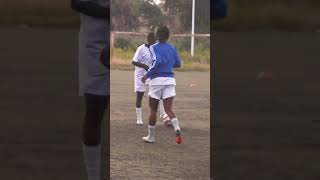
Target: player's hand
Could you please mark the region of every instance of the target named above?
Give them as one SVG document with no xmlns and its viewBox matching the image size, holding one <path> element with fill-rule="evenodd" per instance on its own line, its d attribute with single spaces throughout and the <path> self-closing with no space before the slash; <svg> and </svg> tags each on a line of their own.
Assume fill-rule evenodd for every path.
<svg viewBox="0 0 320 180">
<path fill-rule="evenodd" d="M 108 45 L 106 46 L 105 47 L 101 52 L 100 57 L 100 59 L 99 59 L 102 64 L 108 69 L 110 69 L 110 49 Z"/>
<path fill-rule="evenodd" d="M 145 75 L 142 77 L 142 81 L 144 84 L 147 79 L 147 75 Z"/>
<path fill-rule="evenodd" d="M 145 64 L 144 68 L 147 72 L 149 69 L 150 68 L 146 65 Z"/>
</svg>

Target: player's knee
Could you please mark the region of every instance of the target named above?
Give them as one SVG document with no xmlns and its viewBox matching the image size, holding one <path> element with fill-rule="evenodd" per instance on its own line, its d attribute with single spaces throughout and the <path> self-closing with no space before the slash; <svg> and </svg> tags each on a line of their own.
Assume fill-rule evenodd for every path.
<svg viewBox="0 0 320 180">
<path fill-rule="evenodd" d="M 100 144 L 100 140 L 97 138 L 84 138 L 83 141 L 84 144 L 88 146 L 95 146 Z"/>
<path fill-rule="evenodd" d="M 157 114 L 157 109 L 150 109 L 150 113 L 153 114 Z"/>
<path fill-rule="evenodd" d="M 150 109 L 150 112 L 153 113 L 155 112 L 156 114 L 157 110 L 157 106 L 155 105 L 149 105 Z"/>
</svg>

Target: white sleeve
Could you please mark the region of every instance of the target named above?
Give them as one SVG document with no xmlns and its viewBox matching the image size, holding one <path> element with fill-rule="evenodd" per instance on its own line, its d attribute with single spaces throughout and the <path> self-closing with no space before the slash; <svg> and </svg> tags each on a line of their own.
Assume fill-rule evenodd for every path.
<svg viewBox="0 0 320 180">
<path fill-rule="evenodd" d="M 152 60 L 155 61 L 156 59 L 156 57 L 153 46 L 150 46 L 150 51 Z"/>
<path fill-rule="evenodd" d="M 139 47 L 138 47 L 133 58 L 133 61 L 136 62 L 140 62 L 141 56 L 141 52 L 140 54 L 141 50 L 141 46 Z"/>
<path fill-rule="evenodd" d="M 156 57 L 153 46 L 150 46 L 150 51 L 152 59 L 153 63 L 152 61 L 152 65 L 153 66 L 149 67 L 149 71 L 153 69 L 154 69 L 154 68 L 156 64 Z"/>
</svg>

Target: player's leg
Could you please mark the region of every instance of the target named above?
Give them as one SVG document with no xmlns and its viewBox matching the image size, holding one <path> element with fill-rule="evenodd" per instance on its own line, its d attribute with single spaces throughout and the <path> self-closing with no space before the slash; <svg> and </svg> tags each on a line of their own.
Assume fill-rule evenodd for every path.
<svg viewBox="0 0 320 180">
<path fill-rule="evenodd" d="M 163 100 L 165 111 L 166 109 L 167 114 L 171 120 L 172 121 L 174 119 L 176 119 L 176 115 L 174 111 L 172 109 L 173 100 L 174 98 L 172 97 L 170 97 Z M 174 126 L 175 130 L 180 130 L 180 127 L 175 125 L 177 123 L 174 123 Z"/>
<path fill-rule="evenodd" d="M 149 121 L 149 125 L 154 126 L 155 126 L 157 117 L 157 112 L 159 100 L 155 98 L 149 97 L 149 104 L 150 110 Z"/>
<path fill-rule="evenodd" d="M 102 120 L 109 101 L 109 96 L 102 96 L 90 94 L 85 94 L 86 113 L 84 119 L 82 135 L 83 145 L 83 151 L 86 167 L 88 178 L 90 180 L 100 180 L 101 172 L 101 145 L 100 141 L 101 137 L 101 122 Z"/>
<path fill-rule="evenodd" d="M 163 100 L 164 108 L 167 114 L 171 120 L 172 124 L 173 124 L 176 135 L 176 141 L 179 145 L 182 142 L 181 131 L 178 119 L 175 113 L 172 108 L 174 97 L 176 95 L 175 90 L 175 86 L 173 85 L 169 85 L 164 89 L 163 96 Z"/>
<path fill-rule="evenodd" d="M 163 106 L 163 100 L 161 100 L 159 101 L 159 105 L 160 117 L 163 118 L 166 114 L 166 113 Z"/>
<path fill-rule="evenodd" d="M 136 71 L 135 70 L 134 77 L 134 89 L 136 93 L 136 113 L 137 119 L 136 123 L 139 125 L 141 125 L 143 124 L 142 115 L 142 101 L 144 94 L 144 93 L 146 90 L 146 85 L 141 81 L 142 77 L 143 76 Z"/>
<path fill-rule="evenodd" d="M 148 132 L 148 136 L 144 137 L 143 138 L 144 141 L 150 143 L 154 143 L 155 141 L 155 127 L 157 116 L 157 112 L 159 100 L 151 97 L 150 96 L 149 101 L 150 112 L 149 119 Z"/>
<path fill-rule="evenodd" d="M 159 100 L 161 97 L 161 86 L 150 86 L 149 89 L 149 104 L 150 110 L 149 119 L 148 132 L 148 136 L 142 138 L 144 142 L 153 143 L 155 142 L 155 126 L 157 117 L 157 113 Z"/>
<path fill-rule="evenodd" d="M 161 100 L 160 99 L 159 104 L 160 118 L 162 118 L 163 122 L 166 126 L 172 126 L 172 122 L 171 122 L 169 117 L 166 113 L 163 105 L 163 100 Z"/>
<path fill-rule="evenodd" d="M 144 92 L 141 92 L 137 91 L 136 94 L 137 95 L 136 98 L 136 107 L 137 123 L 138 125 L 142 125 L 143 124 L 142 117 L 142 101 L 144 94 Z"/>
<path fill-rule="evenodd" d="M 109 97 L 110 96 L 105 96 L 89 94 L 85 94 L 85 98 L 86 110 L 85 118 L 83 126 L 83 140 L 84 144 L 91 146 L 99 145 L 100 141 L 100 132 L 101 122 L 103 118 L 106 109 L 108 105 Z"/>
</svg>

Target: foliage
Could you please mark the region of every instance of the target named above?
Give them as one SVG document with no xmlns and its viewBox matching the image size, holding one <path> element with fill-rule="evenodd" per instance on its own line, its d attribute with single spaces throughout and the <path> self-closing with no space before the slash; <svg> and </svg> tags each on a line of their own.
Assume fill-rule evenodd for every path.
<svg viewBox="0 0 320 180">
<path fill-rule="evenodd" d="M 190 54 L 190 37 L 171 37 L 169 42 L 175 46 L 176 46 L 179 55 L 185 65 L 189 66 L 194 64 L 198 64 L 209 65 L 210 63 L 210 39 L 207 37 L 199 37 L 195 38 L 195 54 L 193 58 Z M 115 38 L 115 39 L 113 51 L 113 56 L 117 59 L 121 59 L 125 61 L 131 61 L 133 57 L 137 47 L 143 42 L 143 38 L 142 37 L 130 36 L 123 36 Z"/>
<path fill-rule="evenodd" d="M 166 0 L 164 6 L 164 10 L 167 11 L 170 16 L 171 19 L 178 17 L 179 22 L 181 22 L 181 27 L 176 27 L 171 22 L 171 26 L 175 27 L 175 31 L 182 32 L 190 32 L 191 30 L 192 16 L 192 0 Z M 195 3 L 195 25 L 196 27 L 195 32 L 198 33 L 209 33 L 210 29 L 209 30 L 210 14 L 210 1 L 206 0 L 196 0 Z"/>
<path fill-rule="evenodd" d="M 121 31 L 129 31 L 136 30 L 140 27 L 146 26 L 149 30 L 153 30 L 157 26 L 161 24 L 169 25 L 170 29 L 174 32 L 190 32 L 191 28 L 192 16 L 192 0 L 165 0 L 163 6 L 157 5 L 151 0 L 125 0 L 119 1 L 115 0 L 111 0 L 112 30 Z M 209 1 L 205 0 L 197 0 L 196 3 L 196 33 L 209 33 L 209 22 L 210 12 L 209 5 Z"/>
<path fill-rule="evenodd" d="M 111 20 L 111 28 L 112 30 L 125 31 L 131 31 L 136 29 L 139 21 L 137 16 L 136 13 L 132 7 L 136 7 L 134 1 L 130 0 L 120 0 L 122 1 L 116 0 L 111 0 L 111 15 L 112 13 Z"/>
</svg>

